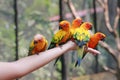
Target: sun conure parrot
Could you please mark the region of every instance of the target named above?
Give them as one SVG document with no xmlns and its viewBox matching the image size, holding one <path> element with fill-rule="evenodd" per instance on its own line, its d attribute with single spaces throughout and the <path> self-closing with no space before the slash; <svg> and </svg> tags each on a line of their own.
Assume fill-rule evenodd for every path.
<svg viewBox="0 0 120 80">
<path fill-rule="evenodd" d="M 78 51 L 78 60 L 76 62 L 75 66 L 79 65 L 80 66 L 81 61 L 84 51 L 85 47 L 87 43 L 90 39 L 90 32 L 89 31 L 92 27 L 92 23 L 88 22 L 84 22 L 80 27 L 76 29 L 73 35 L 74 40 L 77 45 L 79 46 Z"/>
<path fill-rule="evenodd" d="M 100 32 L 96 32 L 95 34 L 91 35 L 89 42 L 87 43 L 87 47 L 95 49 L 93 48 L 96 48 L 97 44 L 98 46 L 99 41 L 103 41 L 106 37 L 106 35 Z M 84 58 L 87 52 L 84 52 L 82 59 Z M 94 54 L 93 52 L 92 54 Z"/>
<path fill-rule="evenodd" d="M 45 51 L 48 45 L 48 42 L 44 36 L 40 34 L 36 34 L 34 37 L 34 38 L 31 42 L 29 48 L 28 56 L 31 55 L 38 54 L 40 52 Z"/>
<path fill-rule="evenodd" d="M 90 41 L 87 43 L 88 47 L 93 48 L 95 48 L 100 40 L 102 40 L 103 41 L 106 37 L 106 35 L 100 32 L 96 32 L 95 34 L 90 37 Z"/>
<path fill-rule="evenodd" d="M 62 44 L 63 44 L 68 41 L 71 37 L 72 33 L 71 35 L 70 29 L 71 25 L 68 21 L 64 20 L 59 23 L 60 30 L 55 34 L 54 35 L 50 44 L 49 48 L 47 49 L 50 49 Z M 54 65 L 56 64 L 60 57 L 58 57 L 55 62 Z"/>
<path fill-rule="evenodd" d="M 70 29 L 72 34 L 73 36 L 73 34 L 75 30 L 75 29 L 79 28 L 82 23 L 82 19 L 81 18 L 77 18 L 72 21 L 72 25 Z"/>
<path fill-rule="evenodd" d="M 60 29 L 61 30 L 59 30 L 53 35 L 52 40 L 48 49 L 54 48 L 55 47 L 61 44 L 63 44 L 69 40 L 71 35 L 70 30 L 70 26 L 71 26 L 69 22 L 65 20 L 64 20 L 59 23 Z"/>
</svg>

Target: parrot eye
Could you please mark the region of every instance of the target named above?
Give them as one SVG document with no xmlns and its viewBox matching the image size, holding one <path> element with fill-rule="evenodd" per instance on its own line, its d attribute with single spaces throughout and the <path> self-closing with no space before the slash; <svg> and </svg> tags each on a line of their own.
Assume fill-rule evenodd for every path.
<svg viewBox="0 0 120 80">
<path fill-rule="evenodd" d="M 41 39 L 38 41 L 41 42 L 43 40 Z"/>
<path fill-rule="evenodd" d="M 81 23 L 81 20 L 76 21 L 79 23 Z"/>
<path fill-rule="evenodd" d="M 62 25 L 65 27 L 67 24 Z"/>
<path fill-rule="evenodd" d="M 105 41 L 105 38 L 102 38 L 101 41 Z"/>
</svg>

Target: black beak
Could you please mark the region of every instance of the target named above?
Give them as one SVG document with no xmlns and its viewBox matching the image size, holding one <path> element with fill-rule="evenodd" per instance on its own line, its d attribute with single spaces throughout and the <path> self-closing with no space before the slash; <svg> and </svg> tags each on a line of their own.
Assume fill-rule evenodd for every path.
<svg viewBox="0 0 120 80">
<path fill-rule="evenodd" d="M 85 22 L 80 23 L 83 24 Z"/>
<path fill-rule="evenodd" d="M 59 25 L 59 29 L 63 29 L 60 27 Z"/>
<path fill-rule="evenodd" d="M 100 40 L 104 42 L 105 40 L 105 39 L 104 37 L 103 39 Z"/>
<path fill-rule="evenodd" d="M 89 29 L 92 30 L 92 27 Z"/>
<path fill-rule="evenodd" d="M 34 41 L 34 44 L 37 44 L 37 41 Z"/>
</svg>

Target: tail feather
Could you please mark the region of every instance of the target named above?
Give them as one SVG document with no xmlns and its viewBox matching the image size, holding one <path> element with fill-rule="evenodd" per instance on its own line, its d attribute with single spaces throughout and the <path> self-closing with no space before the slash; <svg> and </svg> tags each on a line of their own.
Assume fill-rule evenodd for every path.
<svg viewBox="0 0 120 80">
<path fill-rule="evenodd" d="M 81 59 L 79 57 L 75 64 L 75 68 L 77 66 L 80 66 L 81 62 Z"/>
<path fill-rule="evenodd" d="M 32 55 L 31 54 L 30 50 L 28 53 L 28 56 Z"/>
<path fill-rule="evenodd" d="M 55 61 L 54 65 L 54 67 L 60 58 L 59 56 Z"/>
<path fill-rule="evenodd" d="M 49 49 L 53 48 L 57 45 L 54 43 L 50 43 L 50 46 L 47 48 Z"/>
<path fill-rule="evenodd" d="M 82 58 L 83 59 L 87 53 L 84 52 Z"/>
</svg>

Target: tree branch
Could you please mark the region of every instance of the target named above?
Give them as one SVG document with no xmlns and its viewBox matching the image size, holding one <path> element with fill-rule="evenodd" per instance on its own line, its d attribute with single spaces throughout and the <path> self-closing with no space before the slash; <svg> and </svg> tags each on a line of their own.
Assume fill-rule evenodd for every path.
<svg viewBox="0 0 120 80">
<path fill-rule="evenodd" d="M 67 4 L 74 18 L 79 18 L 79 15 L 78 15 L 76 10 L 71 0 L 67 0 Z"/>
<path fill-rule="evenodd" d="M 97 0 L 97 1 L 104 9 L 104 4 L 102 0 Z"/>
<path fill-rule="evenodd" d="M 110 33 L 112 33 L 115 38 L 116 46 L 117 44 L 117 48 L 120 52 L 120 41 L 119 34 L 117 32 L 117 28 L 119 20 L 120 14 L 120 10 L 118 6 L 117 9 L 117 14 L 114 21 L 114 24 L 113 29 L 110 23 L 109 15 L 108 6 L 108 0 L 104 0 L 104 4 L 101 0 L 97 0 L 101 5 L 102 6 L 104 10 L 104 14 L 105 18 L 106 26 Z"/>
<path fill-rule="evenodd" d="M 112 33 L 113 33 L 113 30 L 111 25 L 110 24 L 109 14 L 108 7 L 108 0 L 104 0 L 104 10 L 105 12 L 104 13 L 106 25 L 107 29 Z"/>
<path fill-rule="evenodd" d="M 120 16 L 120 8 L 118 6 L 117 8 L 116 11 L 117 9 L 117 14 L 115 18 L 114 25 L 114 30 L 118 29 L 117 28 Z"/>
<path fill-rule="evenodd" d="M 119 35 L 117 31 L 118 30 L 114 30 L 115 35 L 116 35 L 115 39 L 118 51 L 120 51 L 120 40 Z"/>
<path fill-rule="evenodd" d="M 106 43 L 101 41 L 99 41 L 100 46 L 102 46 L 104 48 L 112 55 L 116 62 L 118 62 L 117 57 L 117 53 L 116 55 L 117 52 Z"/>
<path fill-rule="evenodd" d="M 114 74 L 118 73 L 115 71 L 117 70 L 114 70 L 106 66 L 103 66 L 103 69 L 106 71 L 108 71 Z"/>
</svg>

